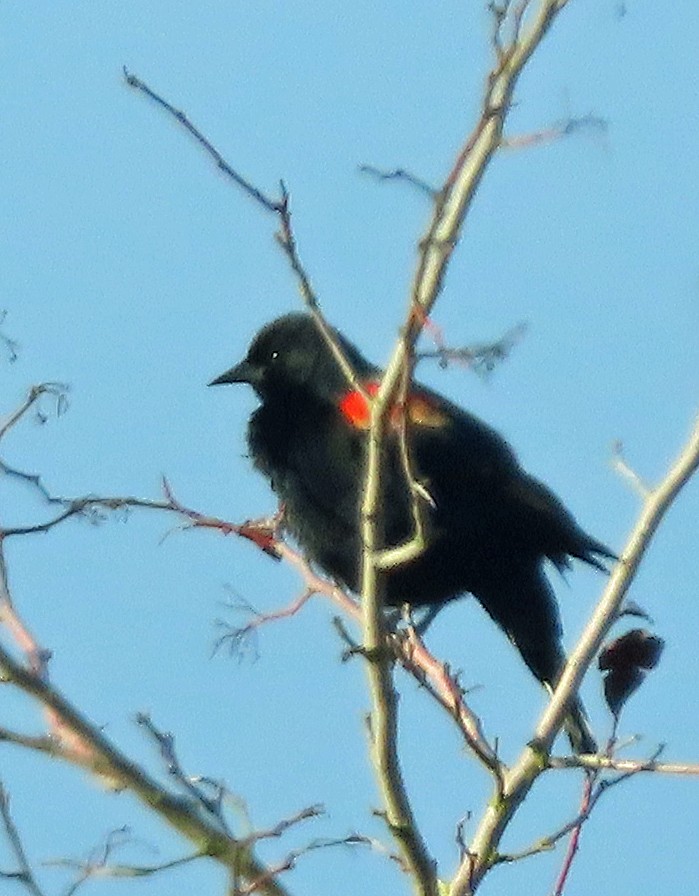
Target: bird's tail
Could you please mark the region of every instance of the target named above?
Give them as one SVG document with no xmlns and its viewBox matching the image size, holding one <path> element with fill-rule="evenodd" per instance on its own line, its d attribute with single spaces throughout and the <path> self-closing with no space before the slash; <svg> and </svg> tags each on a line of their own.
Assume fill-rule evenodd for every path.
<svg viewBox="0 0 699 896">
<path fill-rule="evenodd" d="M 587 715 L 581 699 L 576 695 L 571 701 L 563 723 L 564 730 L 574 753 L 579 754 L 596 754 L 598 750 L 598 745 L 592 733 Z M 546 683 L 547 690 L 552 693 L 552 687 Z"/>
<path fill-rule="evenodd" d="M 526 664 L 537 679 L 551 692 L 558 680 L 567 660 L 561 644 L 561 629 L 557 605 L 549 583 L 540 567 L 533 566 L 513 571 L 474 593 L 488 613 L 505 632 L 519 651 Z M 564 724 L 564 728 L 574 753 L 597 753 L 597 745 L 592 735 L 582 702 L 577 695 L 571 698 Z"/>
</svg>

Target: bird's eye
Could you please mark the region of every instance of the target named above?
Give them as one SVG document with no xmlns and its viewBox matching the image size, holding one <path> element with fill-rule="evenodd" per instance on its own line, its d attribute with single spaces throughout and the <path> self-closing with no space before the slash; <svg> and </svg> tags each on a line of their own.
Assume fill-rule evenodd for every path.
<svg viewBox="0 0 699 896">
<path fill-rule="evenodd" d="M 272 351 L 270 355 L 270 360 L 275 360 L 278 358 L 279 354 L 279 352 L 275 350 L 276 351 Z"/>
</svg>

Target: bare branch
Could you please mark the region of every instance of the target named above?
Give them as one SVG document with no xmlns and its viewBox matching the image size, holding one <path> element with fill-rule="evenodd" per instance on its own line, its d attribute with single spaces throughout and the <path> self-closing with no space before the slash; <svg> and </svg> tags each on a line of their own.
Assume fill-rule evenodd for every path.
<svg viewBox="0 0 699 896">
<path fill-rule="evenodd" d="M 249 880 L 265 877 L 265 885 L 259 891 L 267 896 L 286 896 L 286 890 L 278 884 L 265 866 L 257 860 L 250 847 L 227 834 L 217 819 L 204 816 L 199 810 L 199 804 L 173 795 L 159 785 L 115 747 L 101 732 L 86 719 L 56 690 L 25 669 L 0 645 L 0 669 L 5 679 L 39 701 L 60 720 L 64 730 L 70 734 L 72 740 L 56 755 L 109 779 L 118 788 L 128 788 L 149 808 L 165 818 L 170 826 L 192 842 L 204 854 L 234 870 L 239 878 Z M 74 743 L 83 744 L 82 752 L 75 751 Z"/>
<path fill-rule="evenodd" d="M 72 517 L 81 516 L 93 522 L 100 521 L 105 517 L 97 511 L 104 510 L 114 511 L 137 507 L 159 510 L 171 511 L 177 509 L 168 501 L 160 501 L 129 496 L 107 497 L 100 497 L 92 495 L 73 499 L 55 498 L 48 499 L 53 503 L 60 503 L 65 509 L 54 517 L 42 523 L 26 526 L 11 527 L 0 530 L 2 538 L 32 534 L 38 534 L 47 532 Z"/>
<path fill-rule="evenodd" d="M 501 145 L 503 128 L 517 81 L 530 56 L 543 39 L 558 13 L 563 9 L 568 0 L 542 0 L 528 24 L 523 21 L 530 3 L 490 5 L 496 21 L 493 41 L 497 63 L 489 75 L 480 119 L 461 151 L 443 189 L 438 195 L 432 221 L 425 238 L 413 284 L 408 339 L 412 342 L 420 323 L 418 312 L 428 316 L 440 292 L 452 252 L 459 239 L 465 218 L 476 190 L 492 157 Z M 511 15 L 511 40 L 503 37 L 507 16 Z M 396 364 L 401 362 L 403 349 L 395 354 Z"/>
<path fill-rule="evenodd" d="M 372 165 L 366 164 L 361 164 L 358 169 L 362 173 L 367 174 L 380 181 L 395 180 L 403 181 L 409 184 L 428 196 L 433 199 L 437 196 L 437 192 L 429 183 L 404 169 L 400 168 L 389 170 L 380 169 Z"/>
<path fill-rule="evenodd" d="M 38 885 L 26 856 L 22 841 L 10 812 L 9 795 L 4 786 L 0 781 L 0 815 L 13 853 L 18 864 L 18 872 L 1 872 L 0 877 L 7 879 L 13 879 L 22 883 L 33 896 L 44 896 L 43 890 Z"/>
<path fill-rule="evenodd" d="M 569 660 L 551 701 L 538 726 L 536 736 L 540 743 L 549 748 L 562 718 L 570 695 L 577 690 L 583 675 L 591 663 L 611 625 L 617 617 L 627 592 L 653 536 L 669 507 L 699 466 L 699 416 L 693 430 L 681 453 L 661 483 L 650 492 L 619 563 L 614 569 L 596 610 Z"/>
<path fill-rule="evenodd" d="M 250 197 L 268 211 L 277 214 L 280 209 L 280 201 L 272 200 L 230 166 L 214 146 L 188 118 L 185 113 L 176 108 L 125 67 L 123 67 L 123 72 L 126 83 L 130 86 L 144 94 L 176 119 L 213 160 L 220 170 L 233 181 Z"/>
<path fill-rule="evenodd" d="M 404 646 L 400 655 L 403 665 L 409 667 L 413 662 L 412 671 L 454 719 L 462 733 L 466 742 L 486 768 L 494 775 L 499 792 L 502 788 L 504 767 L 485 737 L 479 718 L 468 706 L 465 701 L 465 693 L 456 676 L 452 675 L 447 665 L 435 659 L 429 652 L 413 628 L 408 628 L 407 651 Z M 424 676 L 429 675 L 429 680 Z"/>
<path fill-rule="evenodd" d="M 624 456 L 623 445 L 622 440 L 617 440 L 613 443 L 612 450 L 612 466 L 632 487 L 641 498 L 645 500 L 647 499 L 651 491 L 648 486 L 639 475 L 629 464 Z"/>
<path fill-rule="evenodd" d="M 637 773 L 642 772 L 649 772 L 662 774 L 688 776 L 699 776 L 699 764 L 693 763 L 671 762 L 661 762 L 655 759 L 624 759 L 613 756 L 594 756 L 581 755 L 577 756 L 550 756 L 547 762 L 549 768 L 558 769 L 582 768 L 592 770 L 598 769 Z"/>
<path fill-rule="evenodd" d="M 137 713 L 136 722 L 145 729 L 158 746 L 163 760 L 171 777 L 181 787 L 183 791 L 197 803 L 218 822 L 226 833 L 231 834 L 222 811 L 222 795 L 220 787 L 213 801 L 196 785 L 195 779 L 185 773 L 176 754 L 174 736 L 169 732 L 160 731 L 154 724 L 147 713 Z"/>
<path fill-rule="evenodd" d="M 548 754 L 555 735 L 560 728 L 569 699 L 576 692 L 606 633 L 617 617 L 624 598 L 653 535 L 669 506 L 699 466 L 699 417 L 681 453 L 661 483 L 650 493 L 619 564 L 615 568 L 603 595 L 582 637 L 571 654 L 561 679 L 537 727 L 535 739 L 525 750 L 516 764 L 505 776 L 503 798 L 488 808 L 474 837 L 468 862 L 463 862 L 452 884 L 450 896 L 469 896 L 474 893 L 493 861 L 502 833 L 541 772 L 549 766 Z M 618 767 L 619 760 L 607 760 L 603 757 L 591 757 L 590 767 Z M 586 760 L 577 756 L 573 764 L 586 766 Z"/>
<path fill-rule="evenodd" d="M 518 76 L 567 0 L 543 0 L 525 30 L 524 21 L 530 3 L 526 0 L 518 5 L 490 6 L 496 18 L 493 42 L 496 53 L 496 66 L 489 75 L 481 118 L 459 154 L 451 172 L 435 199 L 433 218 L 422 244 L 418 266 L 413 282 L 408 317 L 371 408 L 371 427 L 369 432 L 365 485 L 361 510 L 362 561 L 361 588 L 364 617 L 364 649 L 369 660 L 368 671 L 372 703 L 372 739 L 373 757 L 390 827 L 415 880 L 416 892 L 433 896 L 437 887 L 433 862 L 418 831 L 400 771 L 396 743 L 397 707 L 389 660 L 382 649 L 384 634 L 382 610 L 384 577 L 380 552 L 384 545 L 381 480 L 383 451 L 390 413 L 413 366 L 415 342 L 441 290 L 449 259 L 458 241 L 468 209 L 489 162 L 500 145 L 504 124 Z M 469 860 L 464 862 L 451 891 L 453 896 L 464 892 L 475 876 Z M 405 554 L 391 560 L 406 562 L 412 548 L 409 544 L 401 547 Z M 506 24 L 513 36 L 508 42 L 503 36 Z M 419 550 L 419 525 L 412 549 Z M 418 496 L 413 493 L 416 514 L 420 512 Z"/>
<path fill-rule="evenodd" d="M 437 328 L 433 327 L 433 337 L 437 347 L 435 351 L 422 351 L 417 354 L 417 360 L 430 359 L 438 359 L 440 367 L 445 368 L 453 361 L 459 364 L 465 365 L 484 378 L 488 377 L 502 361 L 506 360 L 512 351 L 521 340 L 526 332 L 527 328 L 527 323 L 521 323 L 508 331 L 498 340 L 488 343 L 477 343 L 471 346 L 451 348 L 444 343 L 443 338 Z"/>
<path fill-rule="evenodd" d="M 605 779 L 595 783 L 595 779 L 589 776 L 585 779 L 580 810 L 577 816 L 553 833 L 543 838 L 529 847 L 519 852 L 510 854 L 497 854 L 496 863 L 508 863 L 520 860 L 553 849 L 560 840 L 573 833 L 570 847 L 563 864 L 554 892 L 560 896 L 572 863 L 573 858 L 578 846 L 578 836 L 583 825 L 590 817 L 594 808 L 603 795 L 613 787 L 627 780 L 638 772 L 638 768 L 627 774 L 620 775 L 612 779 Z"/>
<path fill-rule="evenodd" d="M 575 118 L 571 117 L 556 123 L 550 127 L 527 134 L 510 137 L 503 137 L 500 144 L 502 149 L 520 149 L 548 143 L 586 131 L 590 133 L 606 134 L 609 126 L 607 120 L 592 113 Z"/>
<path fill-rule="evenodd" d="M 66 402 L 66 395 L 68 388 L 65 384 L 49 382 L 45 382 L 35 386 L 31 387 L 25 399 L 16 410 L 9 415 L 4 421 L 0 421 L 0 441 L 7 433 L 40 399 L 44 395 L 50 395 L 56 400 L 56 412 L 59 416 L 65 410 Z M 40 419 L 45 420 L 44 416 L 40 414 Z"/>
<path fill-rule="evenodd" d="M 4 345 L 7 352 L 10 363 L 14 363 L 18 359 L 19 343 L 8 336 L 4 332 L 0 330 L 0 342 Z M 6 310 L 2 310 L 0 313 L 0 327 L 4 324 L 7 314 Z"/>
<path fill-rule="evenodd" d="M 363 651 L 368 661 L 367 668 L 372 707 L 370 732 L 371 754 L 384 804 L 387 824 L 413 877 L 416 892 L 422 896 L 437 896 L 436 866 L 418 829 L 401 771 L 397 743 L 397 698 L 392 675 L 392 657 L 385 647 L 385 624 L 383 614 L 383 591 L 384 579 L 374 556 L 383 542 L 381 480 L 382 445 L 390 409 L 391 393 L 385 393 L 382 386 L 372 408 L 367 460 L 367 475 L 361 510 L 362 561 L 361 584 L 363 619 Z"/>
</svg>

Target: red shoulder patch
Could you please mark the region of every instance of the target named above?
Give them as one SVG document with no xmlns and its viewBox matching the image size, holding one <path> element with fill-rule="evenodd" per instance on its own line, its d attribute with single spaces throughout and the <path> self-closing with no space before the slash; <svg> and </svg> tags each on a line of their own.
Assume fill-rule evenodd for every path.
<svg viewBox="0 0 699 896">
<path fill-rule="evenodd" d="M 355 389 L 345 394 L 341 400 L 339 406 L 341 412 L 345 418 L 353 427 L 365 430 L 369 428 L 371 419 L 371 409 L 364 395 Z M 379 384 L 374 381 L 365 384 L 365 388 L 368 395 L 373 396 L 378 392 Z"/>
<path fill-rule="evenodd" d="M 409 422 L 422 427 L 438 428 L 444 426 L 448 423 L 448 414 L 430 397 L 419 391 L 415 391 L 408 397 L 407 408 Z M 369 429 L 371 418 L 371 408 L 366 398 L 360 391 L 353 390 L 346 393 L 342 398 L 339 404 L 340 411 L 350 425 L 358 429 L 365 430 Z M 374 380 L 365 385 L 366 392 L 370 397 L 377 394 L 380 384 Z M 397 429 L 400 422 L 400 409 L 395 407 L 391 415 L 391 423 Z"/>
</svg>

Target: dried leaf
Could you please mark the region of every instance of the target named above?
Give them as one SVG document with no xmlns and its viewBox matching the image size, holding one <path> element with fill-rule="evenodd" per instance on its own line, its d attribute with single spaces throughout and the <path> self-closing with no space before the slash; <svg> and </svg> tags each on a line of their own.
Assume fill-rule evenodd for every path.
<svg viewBox="0 0 699 896">
<path fill-rule="evenodd" d="M 611 712 L 618 717 L 625 703 L 634 691 L 638 688 L 645 678 L 645 670 L 653 669 L 659 661 L 664 645 L 664 640 L 644 629 L 633 629 L 606 645 L 600 654 L 598 662 L 600 670 L 606 673 L 604 677 L 604 695 Z"/>
</svg>

